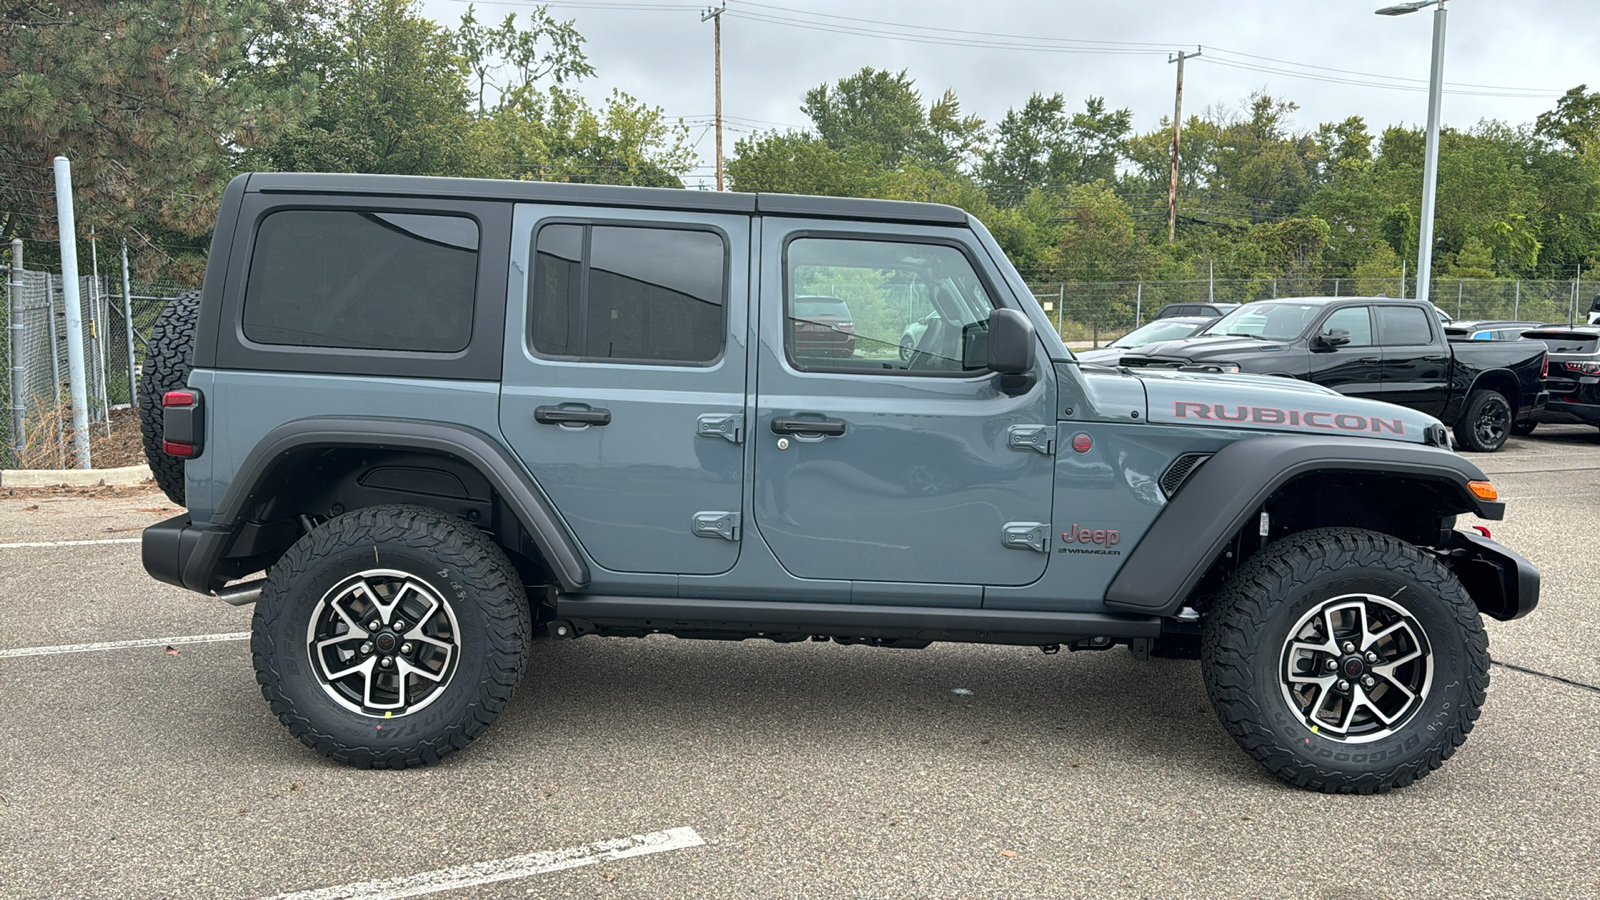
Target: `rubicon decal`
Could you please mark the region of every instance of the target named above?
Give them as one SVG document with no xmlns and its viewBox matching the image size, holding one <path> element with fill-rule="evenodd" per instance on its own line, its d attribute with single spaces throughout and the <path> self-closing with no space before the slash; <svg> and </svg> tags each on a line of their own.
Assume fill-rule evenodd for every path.
<svg viewBox="0 0 1600 900">
<path fill-rule="evenodd" d="M 1347 413 L 1334 413 L 1321 411 L 1287 410 L 1279 408 L 1177 401 L 1174 405 L 1175 418 L 1262 425 L 1282 425 L 1361 433 L 1405 435 L 1404 419 L 1372 417 Z"/>
<path fill-rule="evenodd" d="M 1122 551 L 1112 549 L 1120 540 L 1120 532 L 1114 529 L 1088 529 L 1073 523 L 1069 531 L 1061 532 L 1061 538 L 1065 545 L 1059 552 L 1104 555 L 1121 555 Z M 1080 545 L 1099 545 L 1093 548 Z"/>
</svg>

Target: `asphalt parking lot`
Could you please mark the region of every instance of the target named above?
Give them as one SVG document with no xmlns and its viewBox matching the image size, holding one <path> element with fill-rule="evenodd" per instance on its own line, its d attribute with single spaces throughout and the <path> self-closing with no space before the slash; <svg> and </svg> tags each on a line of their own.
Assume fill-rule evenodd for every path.
<svg viewBox="0 0 1600 900">
<path fill-rule="evenodd" d="M 471 747 L 433 768 L 396 773 L 347 769 L 305 750 L 270 715 L 255 683 L 245 640 L 251 613 L 150 581 L 139 565 L 137 529 L 173 513 L 162 496 L 0 498 L 0 897 L 260 897 L 334 887 L 316 896 L 400 896 L 431 883 L 461 884 L 448 897 L 666 897 L 1463 896 L 1590 897 L 1600 895 L 1600 581 L 1595 510 L 1600 509 L 1600 438 L 1592 428 L 1545 426 L 1496 455 L 1474 456 L 1509 501 L 1508 521 L 1490 524 L 1496 538 L 1531 558 L 1545 573 L 1541 608 L 1521 622 L 1489 624 L 1494 682 L 1479 725 L 1453 759 L 1420 783 L 1379 798 L 1328 797 L 1284 787 L 1231 744 L 1206 702 L 1195 661 L 1134 661 L 1125 650 L 1045 656 L 1036 649 L 937 645 L 921 652 L 832 645 L 589 639 L 537 645 L 527 681 L 500 721 Z M 455 882 L 418 882 L 417 874 L 454 869 Z M 133 642 L 129 646 L 65 651 L 63 645 Z"/>
</svg>

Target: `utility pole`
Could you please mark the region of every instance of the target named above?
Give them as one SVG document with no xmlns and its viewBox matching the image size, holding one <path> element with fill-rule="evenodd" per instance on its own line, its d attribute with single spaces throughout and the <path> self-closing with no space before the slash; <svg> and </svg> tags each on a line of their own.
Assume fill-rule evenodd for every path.
<svg viewBox="0 0 1600 900">
<path fill-rule="evenodd" d="M 1198 46 L 1196 51 L 1191 54 L 1179 51 L 1175 57 L 1169 58 L 1169 63 L 1176 62 L 1177 68 L 1175 99 L 1175 109 L 1172 126 L 1171 162 L 1168 205 L 1169 209 L 1168 234 L 1169 244 L 1175 241 L 1176 197 L 1179 175 L 1179 142 L 1181 130 L 1184 63 L 1186 59 L 1201 56 L 1201 50 Z"/>
<path fill-rule="evenodd" d="M 720 17 L 727 9 L 725 1 L 721 7 L 707 8 L 702 17 L 702 22 L 709 20 L 713 21 L 714 27 L 715 109 L 716 149 L 716 191 L 724 191 L 723 132 L 721 79 L 720 62 Z"/>
</svg>

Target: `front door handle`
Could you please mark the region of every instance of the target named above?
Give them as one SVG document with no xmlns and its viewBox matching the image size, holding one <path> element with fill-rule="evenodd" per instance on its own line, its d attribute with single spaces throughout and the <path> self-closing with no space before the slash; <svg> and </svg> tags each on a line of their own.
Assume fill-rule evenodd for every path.
<svg viewBox="0 0 1600 900">
<path fill-rule="evenodd" d="M 770 424 L 773 433 L 783 435 L 787 434 L 804 435 L 841 436 L 846 433 L 846 423 L 841 420 L 792 417 L 775 417 Z"/>
<path fill-rule="evenodd" d="M 562 425 L 570 424 L 603 426 L 610 423 L 611 417 L 609 410 L 596 408 L 567 406 L 540 406 L 535 409 L 534 417 L 536 422 L 541 424 Z"/>
<path fill-rule="evenodd" d="M 1359 359 L 1360 363 L 1375 364 L 1380 363 L 1381 359 L 1378 357 L 1368 357 Z"/>
</svg>

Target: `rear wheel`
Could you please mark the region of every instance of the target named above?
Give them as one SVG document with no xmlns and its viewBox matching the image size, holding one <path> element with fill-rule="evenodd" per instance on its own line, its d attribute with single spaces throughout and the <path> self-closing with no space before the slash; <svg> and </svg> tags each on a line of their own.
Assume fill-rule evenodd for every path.
<svg viewBox="0 0 1600 900">
<path fill-rule="evenodd" d="M 1469 396 L 1464 410 L 1455 427 L 1456 442 L 1464 449 L 1479 452 L 1495 452 L 1503 446 L 1511 430 L 1513 418 L 1513 410 L 1507 398 L 1496 390 L 1481 389 L 1472 392 Z"/>
<path fill-rule="evenodd" d="M 1245 563 L 1228 583 L 1203 625 L 1202 670 L 1208 695 L 1228 733 L 1257 761 L 1290 784 L 1329 793 L 1375 793 L 1406 785 L 1436 769 L 1461 744 L 1477 719 L 1489 683 L 1487 638 L 1477 610 L 1455 577 L 1439 561 L 1390 536 L 1358 529 L 1330 528 L 1305 532 L 1282 539 Z"/>
<path fill-rule="evenodd" d="M 430 763 L 466 745 L 491 724 L 506 705 L 526 666 L 526 648 L 531 640 L 531 609 L 519 577 L 504 553 L 479 530 L 460 519 L 418 506 L 372 507 L 341 515 L 300 539 L 270 571 L 253 620 L 252 651 L 259 684 L 274 713 L 292 734 L 319 753 L 360 767 L 397 768 Z"/>
</svg>

